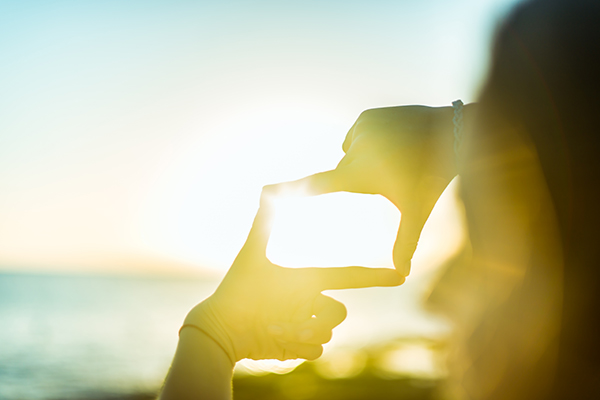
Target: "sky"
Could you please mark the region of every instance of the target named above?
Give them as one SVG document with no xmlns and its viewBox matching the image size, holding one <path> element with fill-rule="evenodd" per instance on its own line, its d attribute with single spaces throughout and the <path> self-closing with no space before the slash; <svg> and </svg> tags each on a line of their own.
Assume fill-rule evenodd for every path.
<svg viewBox="0 0 600 400">
<path fill-rule="evenodd" d="M 341 147 L 345 134 L 362 110 L 402 104 L 449 105 L 453 100 L 474 101 L 485 73 L 493 30 L 515 0 L 322 1 L 60 1 L 0 0 L 0 270 L 82 271 L 225 271 L 242 245 L 254 215 L 261 186 L 333 168 L 343 155 Z M 270 258 L 284 265 L 390 264 L 393 238 L 400 216 L 384 199 L 354 195 L 330 195 L 281 206 L 270 246 Z M 445 239 L 440 231 L 459 237 L 456 207 L 450 195 L 429 235 L 450 250 L 456 241 Z M 442 250 L 430 244 L 429 256 Z"/>
</svg>

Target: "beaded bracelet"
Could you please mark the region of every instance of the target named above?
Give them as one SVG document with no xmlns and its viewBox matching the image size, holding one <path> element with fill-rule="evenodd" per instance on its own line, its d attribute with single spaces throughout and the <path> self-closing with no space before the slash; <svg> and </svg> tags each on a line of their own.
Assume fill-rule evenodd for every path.
<svg viewBox="0 0 600 400">
<path fill-rule="evenodd" d="M 464 104 L 461 100 L 457 100 L 451 103 L 454 110 L 453 125 L 454 123 L 454 151 L 456 156 L 458 156 L 459 150 L 462 143 L 463 137 L 463 129 L 464 131 L 463 122 L 463 108 Z"/>
</svg>

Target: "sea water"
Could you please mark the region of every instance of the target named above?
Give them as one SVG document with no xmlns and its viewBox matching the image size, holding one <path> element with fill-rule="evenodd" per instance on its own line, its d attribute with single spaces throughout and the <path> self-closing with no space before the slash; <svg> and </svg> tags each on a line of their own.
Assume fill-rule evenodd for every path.
<svg viewBox="0 0 600 400">
<path fill-rule="evenodd" d="M 177 331 L 190 308 L 213 292 L 219 282 L 188 279 L 175 279 L 15 274 L 0 274 L 0 399 L 9 400 L 92 399 L 141 393 L 157 393 L 166 374 L 177 344 Z M 349 312 L 348 319 L 334 331 L 334 338 L 328 346 L 361 346 L 367 343 L 399 336 L 429 335 L 443 331 L 443 324 L 420 310 L 416 287 L 407 285 L 397 288 L 381 288 L 341 291 L 328 293 L 347 304 Z M 252 369 L 253 363 L 245 362 L 246 369 Z"/>
</svg>

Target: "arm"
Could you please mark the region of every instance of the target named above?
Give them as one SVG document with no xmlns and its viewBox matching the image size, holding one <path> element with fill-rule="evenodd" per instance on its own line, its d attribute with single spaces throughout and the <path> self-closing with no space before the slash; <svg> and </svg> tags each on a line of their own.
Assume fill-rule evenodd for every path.
<svg viewBox="0 0 600 400">
<path fill-rule="evenodd" d="M 187 326 L 181 330 L 180 337 L 175 356 L 170 370 L 167 377 L 159 400 L 169 400 L 173 399 L 182 400 L 192 399 L 221 400 L 231 399 L 231 382 L 233 370 L 233 366 L 225 351 L 203 332 Z"/>
</svg>

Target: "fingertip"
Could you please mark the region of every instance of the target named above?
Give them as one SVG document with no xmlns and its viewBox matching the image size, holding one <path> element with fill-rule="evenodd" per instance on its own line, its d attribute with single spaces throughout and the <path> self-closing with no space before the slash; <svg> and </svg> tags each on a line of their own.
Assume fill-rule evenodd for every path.
<svg viewBox="0 0 600 400">
<path fill-rule="evenodd" d="M 393 252 L 393 260 L 394 266 L 398 274 L 404 277 L 408 276 L 411 270 L 411 261 L 417 246 L 416 242 L 408 244 L 404 241 L 400 246 L 399 244 L 400 240 L 397 240 Z"/>
<path fill-rule="evenodd" d="M 328 330 L 323 336 L 321 342 L 321 344 L 324 344 L 330 342 L 333 336 L 333 332 L 330 330 Z"/>
<path fill-rule="evenodd" d="M 394 284 L 395 282 L 394 286 L 399 286 L 405 283 L 406 277 L 396 272 L 395 280 Z"/>
<path fill-rule="evenodd" d="M 386 284 L 381 286 L 397 286 L 402 285 L 405 281 L 405 276 L 402 275 L 396 270 L 391 269 L 389 270 L 382 271 L 382 277 L 383 283 Z"/>
<path fill-rule="evenodd" d="M 322 346 L 315 346 L 314 348 L 307 352 L 306 356 L 305 354 L 305 359 L 309 361 L 313 361 L 317 359 L 322 355 L 324 350 Z"/>
<path fill-rule="evenodd" d="M 403 262 L 398 262 L 395 266 L 398 275 L 402 277 L 404 280 L 409 276 L 411 269 L 411 260 Z"/>
</svg>

